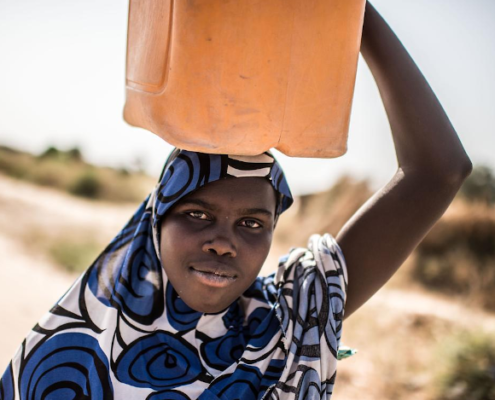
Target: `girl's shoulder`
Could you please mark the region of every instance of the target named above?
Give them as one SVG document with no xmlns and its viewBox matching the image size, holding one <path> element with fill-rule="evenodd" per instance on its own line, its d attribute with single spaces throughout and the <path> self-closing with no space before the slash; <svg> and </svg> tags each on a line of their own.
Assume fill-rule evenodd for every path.
<svg viewBox="0 0 495 400">
<path fill-rule="evenodd" d="M 330 302 L 329 306 L 343 314 L 347 290 L 347 269 L 343 254 L 338 244 L 330 234 L 318 235 L 310 236 L 307 247 L 291 248 L 288 253 L 279 258 L 278 271 L 267 276 L 259 276 L 243 295 L 241 299 L 246 309 L 263 306 L 269 308 L 288 308 L 299 307 L 300 301 L 310 304 L 314 296 L 320 297 L 321 288 L 326 288 L 328 294 L 322 298 L 328 298 Z"/>
<path fill-rule="evenodd" d="M 323 235 L 314 234 L 309 238 L 307 248 L 293 248 L 285 255 L 280 257 L 278 270 L 274 280 L 275 284 L 279 286 L 289 282 L 294 282 L 295 278 L 300 284 L 309 279 L 314 279 L 318 276 L 327 278 L 336 277 L 341 281 L 340 284 L 344 290 L 347 288 L 347 271 L 346 264 L 343 253 L 338 244 L 332 235 L 327 233 Z"/>
</svg>

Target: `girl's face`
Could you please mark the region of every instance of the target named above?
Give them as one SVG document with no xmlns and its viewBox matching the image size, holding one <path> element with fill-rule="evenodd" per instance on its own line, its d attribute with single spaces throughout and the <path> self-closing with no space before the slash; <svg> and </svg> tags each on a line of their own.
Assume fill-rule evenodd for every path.
<svg viewBox="0 0 495 400">
<path fill-rule="evenodd" d="M 276 202 L 275 191 L 268 181 L 262 178 L 234 178 L 221 180 L 208 184 L 185 197 L 169 210 L 162 222 L 160 250 L 163 266 L 171 283 L 184 302 L 193 309 L 205 313 L 214 313 L 222 311 L 232 304 L 255 280 L 269 252 L 275 223 L 275 212 Z"/>
</svg>

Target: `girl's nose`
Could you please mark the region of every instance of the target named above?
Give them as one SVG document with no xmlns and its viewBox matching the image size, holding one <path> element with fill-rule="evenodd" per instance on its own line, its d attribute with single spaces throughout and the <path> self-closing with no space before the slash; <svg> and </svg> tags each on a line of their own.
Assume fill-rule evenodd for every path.
<svg viewBox="0 0 495 400">
<path fill-rule="evenodd" d="M 236 247 L 232 242 L 232 241 L 226 238 L 221 237 L 217 237 L 204 243 L 203 248 L 202 248 L 204 252 L 214 254 L 221 256 L 227 256 L 233 258 L 237 256 L 237 251 Z"/>
</svg>

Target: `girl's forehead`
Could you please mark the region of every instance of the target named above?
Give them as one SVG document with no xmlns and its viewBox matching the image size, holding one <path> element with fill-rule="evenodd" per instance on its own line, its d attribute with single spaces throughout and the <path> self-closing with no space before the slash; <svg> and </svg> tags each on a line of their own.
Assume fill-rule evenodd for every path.
<svg viewBox="0 0 495 400">
<path fill-rule="evenodd" d="M 236 203 L 247 200 L 254 201 L 253 196 L 262 196 L 269 203 L 266 207 L 274 208 L 276 217 L 290 207 L 293 201 L 288 185 L 282 170 L 272 155 L 267 154 L 251 157 L 244 157 L 225 155 L 205 154 L 176 149 L 169 158 L 163 171 L 159 182 L 149 202 L 153 211 L 153 223 L 156 227 L 170 208 L 178 206 L 183 199 L 214 195 L 220 199 L 233 198 Z"/>
<path fill-rule="evenodd" d="M 213 208 L 218 207 L 233 209 L 240 209 L 248 207 L 268 208 L 272 214 L 276 203 L 276 192 L 268 180 L 263 178 L 250 177 L 248 178 L 234 178 L 222 179 L 208 184 L 192 192 L 180 200 L 177 204 L 195 203 Z"/>
</svg>

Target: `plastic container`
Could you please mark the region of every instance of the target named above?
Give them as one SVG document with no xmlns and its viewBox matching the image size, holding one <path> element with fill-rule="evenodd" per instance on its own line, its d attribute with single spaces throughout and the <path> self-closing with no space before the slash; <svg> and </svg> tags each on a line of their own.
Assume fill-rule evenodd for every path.
<svg viewBox="0 0 495 400">
<path fill-rule="evenodd" d="M 336 157 L 345 153 L 364 12 L 365 0 L 130 0 L 126 84 L 125 120 L 132 125 L 148 129 L 176 147 L 202 152 L 247 155 L 259 154 L 273 147 L 290 156 L 319 157 Z"/>
</svg>

